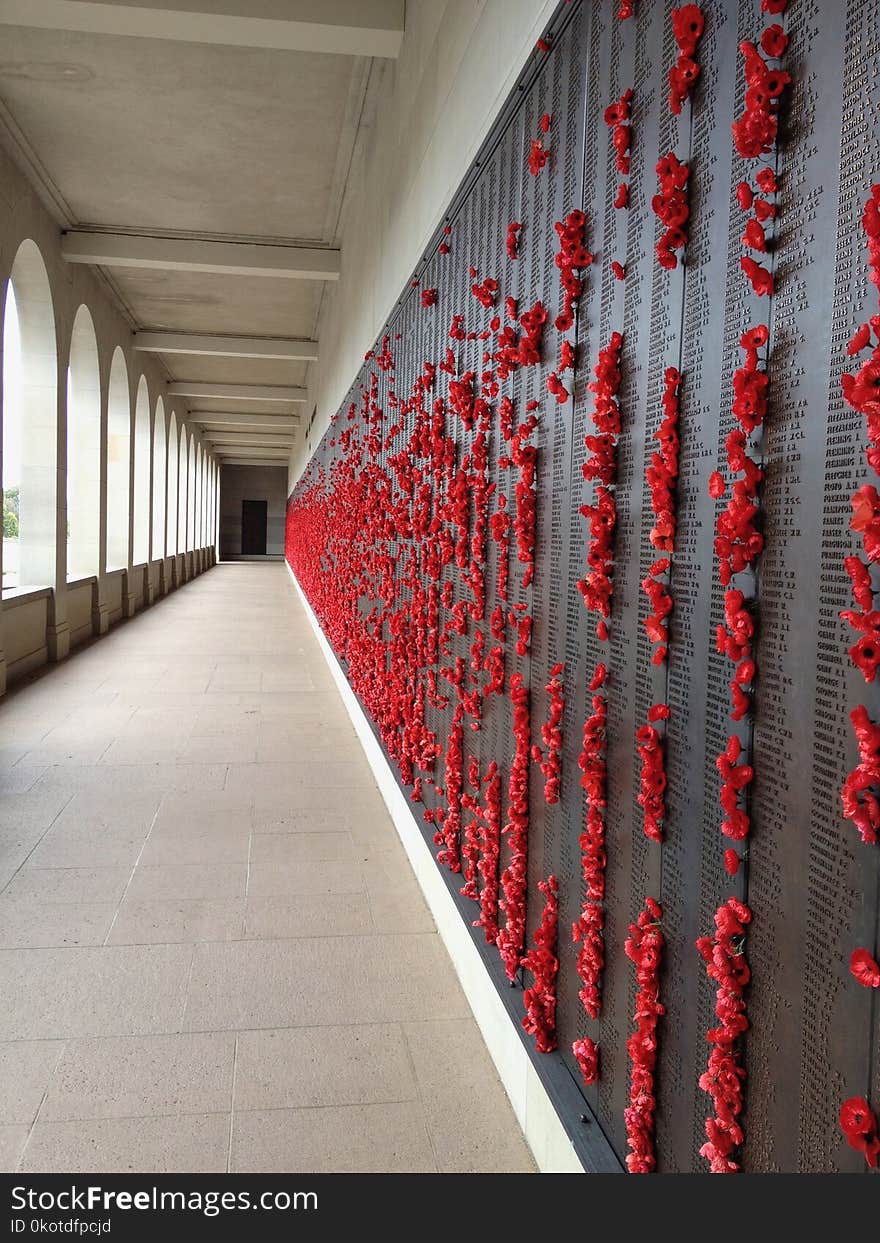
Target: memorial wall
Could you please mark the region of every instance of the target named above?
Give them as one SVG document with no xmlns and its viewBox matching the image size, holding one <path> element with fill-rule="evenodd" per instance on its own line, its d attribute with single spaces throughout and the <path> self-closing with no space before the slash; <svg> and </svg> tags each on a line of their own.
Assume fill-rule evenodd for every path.
<svg viewBox="0 0 880 1243">
<path fill-rule="evenodd" d="M 286 555 L 375 731 L 587 1168 L 671 1171 L 860 1171 L 877 1165 L 880 1098 L 880 972 L 876 962 L 880 905 L 880 694 L 874 677 L 880 655 L 880 317 L 880 0 L 707 0 L 702 5 L 577 0 L 561 6 L 287 506 Z"/>
</svg>

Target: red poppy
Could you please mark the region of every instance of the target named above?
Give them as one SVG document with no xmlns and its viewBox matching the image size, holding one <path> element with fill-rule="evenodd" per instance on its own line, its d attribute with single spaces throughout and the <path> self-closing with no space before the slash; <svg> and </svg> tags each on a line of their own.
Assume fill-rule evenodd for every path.
<svg viewBox="0 0 880 1243">
<path fill-rule="evenodd" d="M 759 222 L 755 219 L 750 219 L 747 223 L 742 239 L 743 245 L 760 252 L 766 252 L 767 248 L 764 230 Z"/>
<path fill-rule="evenodd" d="M 540 119 L 540 128 L 542 132 L 546 134 L 549 130 L 551 125 L 551 115 L 548 113 L 544 113 Z"/>
<path fill-rule="evenodd" d="M 871 1107 L 864 1098 L 853 1097 L 845 1101 L 841 1107 L 839 1116 L 841 1127 L 847 1137 L 866 1135 L 876 1129 L 876 1122 Z"/>
<path fill-rule="evenodd" d="M 729 848 L 724 851 L 724 862 L 725 870 L 729 876 L 733 876 L 737 874 L 740 864 L 740 857 L 734 848 Z"/>
<path fill-rule="evenodd" d="M 781 26 L 776 23 L 765 28 L 761 36 L 761 47 L 765 54 L 772 58 L 780 58 L 784 53 L 788 44 L 788 37 Z"/>
<path fill-rule="evenodd" d="M 614 275 L 618 280 L 623 281 L 625 278 L 625 269 L 618 261 L 614 260 L 611 264 L 611 268 Z"/>
<path fill-rule="evenodd" d="M 717 470 L 710 475 L 708 488 L 709 494 L 713 499 L 720 499 L 724 494 L 726 490 L 726 486 L 723 477 Z"/>
<path fill-rule="evenodd" d="M 761 0 L 761 10 L 772 15 L 781 15 L 785 10 L 787 6 L 788 0 Z"/>
<path fill-rule="evenodd" d="M 871 633 L 862 635 L 855 645 L 849 648 L 849 656 L 853 663 L 862 673 L 867 682 L 874 682 L 880 662 L 880 628 Z"/>
<path fill-rule="evenodd" d="M 753 191 L 747 182 L 743 181 L 738 184 L 736 190 L 736 195 L 739 205 L 743 211 L 747 211 L 751 208 L 753 200 Z"/>
<path fill-rule="evenodd" d="M 740 261 L 741 268 L 749 280 L 753 290 L 758 296 L 765 296 L 771 294 L 774 288 L 774 281 L 773 274 L 748 256 L 743 256 Z"/>
<path fill-rule="evenodd" d="M 867 988 L 880 988 L 880 966 L 867 949 L 859 948 L 853 951 L 850 960 L 850 972 L 860 985 Z"/>
<path fill-rule="evenodd" d="M 871 331 L 869 324 L 863 323 L 853 336 L 850 341 L 847 348 L 847 356 L 853 356 L 862 351 L 870 342 Z"/>
<path fill-rule="evenodd" d="M 617 209 L 622 209 L 628 207 L 629 199 L 628 183 L 622 181 L 618 186 L 613 206 Z"/>
<path fill-rule="evenodd" d="M 679 9 L 672 8 L 671 21 L 674 38 L 682 52 L 692 56 L 696 49 L 697 43 L 703 33 L 705 24 L 703 12 L 697 4 L 688 4 Z"/>
</svg>

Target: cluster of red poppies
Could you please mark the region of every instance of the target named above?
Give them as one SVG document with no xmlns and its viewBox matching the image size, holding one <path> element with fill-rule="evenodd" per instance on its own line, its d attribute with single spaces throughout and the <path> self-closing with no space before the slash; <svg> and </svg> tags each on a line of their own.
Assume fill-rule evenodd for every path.
<svg viewBox="0 0 880 1243">
<path fill-rule="evenodd" d="M 773 150 L 778 132 L 778 111 L 780 96 L 791 80 L 789 74 L 778 68 L 771 68 L 753 43 L 745 41 L 740 44 L 740 51 L 744 57 L 745 91 L 743 115 L 731 126 L 737 152 L 743 159 L 754 159 Z M 779 25 L 774 25 L 764 30 L 761 42 L 762 48 L 770 59 L 777 59 L 784 50 L 787 40 Z"/>
<path fill-rule="evenodd" d="M 435 288 L 424 288 L 421 292 L 421 305 L 425 308 L 429 308 L 436 305 L 438 297 L 438 290 Z"/>
<path fill-rule="evenodd" d="M 519 258 L 518 248 L 519 242 L 519 235 L 522 229 L 522 222 L 513 221 L 508 224 L 505 239 L 505 248 L 507 256 L 510 260 L 515 261 Z"/>
<path fill-rule="evenodd" d="M 599 1077 L 599 1048 L 591 1038 L 586 1037 L 574 1041 L 572 1045 L 572 1051 L 581 1073 L 583 1083 L 587 1086 L 598 1081 Z"/>
<path fill-rule="evenodd" d="M 602 619 L 608 618 L 611 611 L 614 532 L 616 524 L 616 506 L 613 494 L 608 489 L 616 480 L 616 447 L 621 428 L 621 419 L 617 396 L 621 382 L 620 357 L 623 339 L 619 332 L 614 332 L 607 346 L 600 350 L 598 363 L 594 371 L 596 379 L 588 386 L 595 396 L 592 420 L 598 435 L 585 437 L 585 445 L 593 454 L 583 466 L 584 478 L 602 480 L 596 490 L 595 505 L 583 504 L 579 512 L 588 520 L 590 533 L 587 561 L 587 577 L 576 584 L 588 609 L 599 614 Z"/>
<path fill-rule="evenodd" d="M 529 691 L 520 672 L 511 675 L 509 686 L 513 720 L 514 753 L 510 768 L 508 794 L 508 820 L 502 831 L 509 839 L 509 862 L 502 874 L 500 908 L 505 916 L 505 927 L 499 930 L 497 943 L 508 979 L 514 980 L 519 967 L 525 936 L 529 811 L 530 723 Z"/>
<path fill-rule="evenodd" d="M 482 814 L 482 808 L 478 799 L 481 783 L 478 757 L 472 755 L 468 762 L 468 782 L 471 789 L 461 791 L 461 810 L 467 813 L 468 817 L 463 826 L 461 853 L 463 885 L 459 891 L 461 895 L 472 900 L 479 900 L 479 889 L 477 884 L 481 837 L 480 825 Z"/>
<path fill-rule="evenodd" d="M 656 726 L 657 722 L 668 720 L 670 713 L 666 704 L 656 704 L 649 709 L 647 722 L 636 731 L 636 747 L 641 762 L 640 779 L 640 791 L 636 800 L 643 810 L 643 827 L 645 835 L 653 841 L 663 842 L 662 824 L 665 816 L 665 792 L 667 784 L 664 743 L 663 737 Z"/>
<path fill-rule="evenodd" d="M 555 804 L 559 801 L 562 764 L 562 723 L 565 705 L 562 676 L 564 667 L 562 663 L 557 663 L 551 668 L 550 679 L 545 688 L 550 698 L 548 721 L 541 726 L 541 738 L 547 750 L 546 759 L 540 746 L 536 744 L 532 746 L 532 758 L 538 764 L 545 779 L 544 795 L 547 804 Z"/>
<path fill-rule="evenodd" d="M 537 176 L 547 163 L 549 159 L 550 153 L 548 149 L 544 147 L 543 139 L 531 139 L 530 149 L 527 160 L 529 170 L 533 176 Z"/>
<path fill-rule="evenodd" d="M 673 552 L 676 527 L 675 488 L 679 467 L 679 438 L 678 434 L 680 373 L 673 367 L 665 371 L 663 401 L 664 417 L 653 437 L 659 442 L 660 452 L 654 451 L 646 468 L 646 480 L 650 493 L 654 523 L 648 538 L 655 549 L 669 553 Z M 670 557 L 665 556 L 653 563 L 641 585 L 652 607 L 643 624 L 650 641 L 655 647 L 651 663 L 661 665 L 667 658 L 668 629 L 665 622 L 673 607 L 673 600 L 669 591 Z"/>
<path fill-rule="evenodd" d="M 728 501 L 716 520 L 715 551 L 719 560 L 719 578 L 724 589 L 724 622 L 716 626 L 716 649 L 736 666 L 730 683 L 732 720 L 741 721 L 751 709 L 751 689 L 757 671 L 751 649 L 755 624 L 743 591 L 730 586 L 734 576 L 756 563 L 765 543 L 756 523 L 758 512 L 758 489 L 764 473 L 749 453 L 749 436 L 765 422 L 770 378 L 761 366 L 759 353 L 767 344 L 770 335 L 765 325 L 756 325 L 744 332 L 740 344 L 746 355 L 745 363 L 733 375 L 733 414 L 739 426 L 726 437 L 727 465 L 734 479 Z M 753 775 L 748 763 L 736 765 L 741 756 L 741 744 L 733 737 L 716 761 L 722 780 L 720 799 L 725 814 L 721 832 L 733 840 L 742 842 L 750 832 L 750 814 L 738 804 Z M 709 477 L 709 495 L 716 500 L 724 497 L 728 488 L 722 475 L 716 471 Z M 725 869 L 734 874 L 732 852 L 725 854 Z"/>
<path fill-rule="evenodd" d="M 726 818 L 721 823 L 721 832 L 732 840 L 741 841 L 747 837 L 750 829 L 749 815 L 739 807 L 739 796 L 753 780 L 754 772 L 751 764 L 738 762 L 744 757 L 742 744 L 735 735 L 730 735 L 726 749 L 716 758 L 716 765 L 721 777 L 720 802 Z M 729 874 L 734 874 L 738 870 L 739 858 L 735 851 L 730 851 L 731 858 L 725 854 L 725 867 Z"/>
<path fill-rule="evenodd" d="M 534 570 L 534 555 L 536 512 L 535 480 L 537 453 L 537 448 L 528 441 L 538 423 L 533 413 L 517 429 L 512 439 L 511 460 L 519 473 L 515 485 L 515 513 L 513 524 L 516 540 L 518 561 L 525 566 L 522 582 L 523 589 L 527 589 L 532 581 Z"/>
<path fill-rule="evenodd" d="M 703 12 L 697 4 L 688 4 L 679 9 L 672 8 L 671 21 L 673 36 L 680 51 L 675 64 L 670 68 L 668 76 L 670 89 L 669 104 L 671 112 L 675 115 L 681 114 L 683 104 L 690 94 L 700 73 L 700 67 L 696 60 L 697 45 L 703 33 L 705 24 Z"/>
<path fill-rule="evenodd" d="M 474 281 L 471 287 L 471 291 L 474 297 L 486 308 L 490 308 L 494 305 L 496 296 L 498 291 L 498 281 L 491 277 L 487 277 L 481 282 Z M 472 276 L 476 276 L 474 269 L 471 269 Z"/>
<path fill-rule="evenodd" d="M 604 909 L 606 856 L 604 814 L 607 798 L 606 738 L 607 722 L 607 699 L 600 692 L 607 678 L 606 666 L 599 663 L 589 686 L 592 693 L 592 710 L 584 724 L 582 748 L 578 759 L 585 804 L 585 827 L 579 841 L 585 892 L 581 913 L 572 926 L 573 941 L 580 944 L 575 968 L 581 981 L 579 997 L 589 1018 L 597 1019 L 601 1004 L 601 975 L 604 968 Z"/>
<path fill-rule="evenodd" d="M 563 293 L 563 306 L 555 320 L 555 327 L 560 332 L 568 332 L 574 324 L 574 309 L 583 291 L 583 279 L 577 274 L 593 263 L 594 255 L 586 248 L 586 215 L 579 209 L 573 209 L 560 221 L 553 223 L 559 240 L 559 247 L 554 260 L 559 273 L 559 278 Z"/>
<path fill-rule="evenodd" d="M 658 161 L 655 169 L 658 179 L 658 193 L 652 197 L 652 210 L 664 227 L 664 231 L 656 245 L 655 251 L 659 265 L 668 270 L 676 269 L 678 263 L 676 252 L 684 250 L 688 240 L 688 234 L 685 227 L 690 215 L 686 189 L 690 171 L 687 163 L 679 161 L 674 152 L 670 151 Z"/>
<path fill-rule="evenodd" d="M 485 781 L 485 804 L 481 818 L 480 855 L 478 866 L 481 883 L 479 895 L 480 915 L 473 926 L 483 928 L 486 942 L 493 945 L 497 943 L 499 932 L 498 921 L 499 899 L 499 865 L 502 824 L 501 789 L 501 777 L 497 763 L 493 760 L 489 765 Z"/>
<path fill-rule="evenodd" d="M 628 176 L 630 171 L 630 153 L 632 136 L 630 104 L 634 93 L 632 88 L 627 88 L 619 99 L 606 108 L 604 114 L 604 122 L 612 131 L 612 144 L 616 153 L 616 170 L 623 177 Z M 629 200 L 629 187 L 627 181 L 621 180 L 618 185 L 614 203 L 616 209 L 627 208 Z"/>
<path fill-rule="evenodd" d="M 706 1033 L 711 1048 L 706 1071 L 700 1076 L 699 1087 L 712 1098 L 714 1115 L 706 1120 L 707 1143 L 700 1150 L 713 1173 L 735 1173 L 740 1168 L 734 1157 L 735 1150 L 742 1144 L 744 1136 L 738 1120 L 743 1110 L 745 1071 L 741 1055 L 740 1038 L 748 1028 L 744 995 L 751 974 L 743 951 L 746 929 L 751 919 L 750 909 L 732 897 L 716 911 L 714 936 L 699 938 L 695 945 L 706 964 L 707 975 L 717 983 L 715 1013 L 720 1025 Z"/>
<path fill-rule="evenodd" d="M 442 847 L 437 856 L 438 862 L 445 865 L 455 873 L 461 872 L 461 862 L 459 836 L 461 828 L 461 804 L 463 781 L 463 745 L 462 708 L 460 702 L 454 716 L 445 752 L 444 786 L 446 795 L 446 806 L 440 819 L 442 827 L 435 833 L 434 842 Z"/>
<path fill-rule="evenodd" d="M 758 172 L 755 179 L 755 188 L 747 181 L 741 181 L 737 187 L 736 195 L 740 208 L 749 215 L 742 238 L 743 246 L 762 254 L 768 251 L 765 224 L 776 219 L 776 205 L 769 199 L 775 195 L 778 187 L 775 172 L 771 167 L 765 167 Z M 773 293 L 773 274 L 748 255 L 741 257 L 741 267 L 749 280 L 753 290 L 759 296 Z"/>
<path fill-rule="evenodd" d="M 556 983 L 559 964 L 557 954 L 558 916 L 558 882 L 552 874 L 546 882 L 540 881 L 538 887 L 546 899 L 539 928 L 535 932 L 535 945 L 521 958 L 521 966 L 533 975 L 533 984 L 524 990 L 523 999 L 526 1011 L 522 1023 L 524 1030 L 535 1037 L 537 1052 L 550 1053 L 557 1047 L 556 1030 Z"/>
<path fill-rule="evenodd" d="M 852 586 L 855 608 L 843 611 L 842 616 L 860 636 L 848 653 L 868 683 L 875 681 L 880 658 L 880 611 L 875 608 L 875 597 L 870 566 L 880 563 L 880 497 L 874 484 L 863 484 L 852 496 L 853 516 L 849 525 L 861 542 L 860 554 L 844 558 Z M 859 764 L 848 776 L 842 791 L 844 816 L 853 822 L 863 841 L 876 844 L 880 830 L 880 726 L 872 721 L 865 707 L 861 706 L 850 713 L 859 750 Z M 865 417 L 867 438 L 866 463 L 876 475 L 880 474 L 880 314 L 858 328 L 849 344 L 848 355 L 853 357 L 869 347 L 872 351 L 857 373 L 842 375 L 842 392 L 847 403 Z M 868 245 L 871 279 L 880 291 L 880 183 L 873 186 L 862 216 L 862 223 Z M 875 344 L 871 346 L 872 330 Z"/>
<path fill-rule="evenodd" d="M 758 488 L 764 473 L 748 453 L 748 436 L 763 424 L 768 409 L 769 377 L 766 371 L 761 369 L 759 351 L 767 344 L 769 333 L 766 325 L 756 325 L 747 330 L 740 339 L 746 354 L 745 364 L 735 371 L 733 378 L 734 399 L 732 409 L 739 427 L 729 434 L 726 441 L 727 464 L 734 478 L 730 499 L 716 521 L 715 550 L 719 558 L 721 585 L 728 586 L 733 576 L 755 563 L 763 548 L 763 537 L 756 526 Z M 727 490 L 723 477 L 714 471 L 709 480 L 709 495 L 720 500 Z"/>
<path fill-rule="evenodd" d="M 626 1159 L 627 1172 L 644 1174 L 652 1172 L 656 1166 L 654 1143 L 654 1120 L 656 1109 L 654 1082 L 658 1045 L 657 1028 L 665 1010 L 660 1001 L 659 979 L 664 940 L 659 921 L 662 916 L 661 906 L 649 896 L 635 924 L 629 924 L 629 934 L 624 946 L 627 957 L 635 964 L 637 989 L 634 1013 L 635 1030 L 627 1042 L 631 1068 L 629 1104 L 623 1112 L 630 1152 Z"/>
</svg>

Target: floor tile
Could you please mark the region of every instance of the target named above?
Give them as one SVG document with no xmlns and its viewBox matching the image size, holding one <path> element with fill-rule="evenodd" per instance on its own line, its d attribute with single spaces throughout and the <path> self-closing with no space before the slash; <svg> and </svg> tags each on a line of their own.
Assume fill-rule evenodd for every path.
<svg viewBox="0 0 880 1243">
<path fill-rule="evenodd" d="M 30 1127 L 26 1125 L 14 1125 L 0 1124 L 0 1171 L 10 1173 L 14 1171 L 23 1151 L 30 1132 Z"/>
<path fill-rule="evenodd" d="M 307 894 L 266 897 L 247 896 L 244 938 L 266 940 L 322 936 L 341 936 L 370 933 L 374 930 L 369 901 L 365 893 L 347 894 Z"/>
<path fill-rule="evenodd" d="M 231 1105 L 235 1036 L 230 1033 L 202 1033 L 68 1040 L 49 1083 L 39 1122 L 138 1116 L 227 1112 Z"/>
<path fill-rule="evenodd" d="M 359 1172 L 435 1172 L 436 1166 L 419 1105 L 413 1102 L 305 1109 L 236 1112 L 234 1116 L 231 1169 L 235 1172 L 316 1172 L 352 1173 Z"/>
<path fill-rule="evenodd" d="M 425 1110 L 428 1128 L 441 1172 L 529 1172 L 534 1170 L 534 1164 L 519 1127 L 510 1125 L 507 1115 L 510 1106 L 480 1033 L 473 1018 L 458 1021 L 446 1019 L 404 1024 L 404 1032 L 410 1049 Z"/>
<path fill-rule="evenodd" d="M 46 1040 L 42 1041 L 20 1041 L 0 1043 L 0 1123 L 31 1125 L 39 1110 L 54 1070 L 64 1049 L 64 1042 Z"/>
<path fill-rule="evenodd" d="M 236 1111 L 411 1100 L 418 1096 L 405 1039 L 399 1026 L 380 1024 L 241 1032 L 238 1037 L 234 1107 Z"/>
<path fill-rule="evenodd" d="M 230 1121 L 228 1114 L 211 1114 L 199 1116 L 122 1118 L 88 1121 L 36 1123 L 19 1166 L 22 1172 L 85 1173 L 223 1173 L 227 1167 Z"/>
<path fill-rule="evenodd" d="M 109 945 L 140 944 L 187 943 L 234 940 L 242 938 L 244 928 L 245 898 L 136 900 L 129 893 L 120 905 L 107 939 Z"/>
<path fill-rule="evenodd" d="M 62 947 L 70 945 L 102 945 L 117 908 L 117 902 L 47 902 L 43 897 L 29 897 L 17 898 L 0 895 L 0 948 L 31 947 Z"/>
<path fill-rule="evenodd" d="M 148 866 L 139 865 L 132 876 L 127 895 L 134 901 L 182 899 L 223 899 L 243 897 L 246 891 L 248 870 L 246 864 L 184 863 L 180 864 Z"/>
</svg>

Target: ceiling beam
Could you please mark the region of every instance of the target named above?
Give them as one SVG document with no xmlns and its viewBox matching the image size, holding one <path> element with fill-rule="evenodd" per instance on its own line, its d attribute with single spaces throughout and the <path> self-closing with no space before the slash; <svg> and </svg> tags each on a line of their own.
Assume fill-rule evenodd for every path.
<svg viewBox="0 0 880 1243">
<path fill-rule="evenodd" d="M 281 435 L 265 434 L 251 431 L 239 433 L 231 432 L 215 433 L 207 432 L 206 437 L 214 446 L 228 445 L 232 446 L 249 445 L 271 448 L 286 448 L 292 446 L 294 442 L 294 435 Z"/>
<path fill-rule="evenodd" d="M 221 446 L 214 449 L 214 455 L 221 459 L 229 457 L 239 457 L 243 455 L 254 458 L 258 458 L 279 463 L 286 463 L 291 455 L 288 449 L 279 449 L 256 446 L 240 445 L 238 446 Z"/>
<path fill-rule="evenodd" d="M 133 233 L 114 233 L 91 230 L 72 230 L 63 234 L 61 240 L 62 256 L 70 263 L 90 264 L 106 267 L 143 268 L 271 278 L 334 281 L 339 279 L 341 253 L 337 249 L 291 244 L 286 245 L 162 237 Z"/>
<path fill-rule="evenodd" d="M 297 415 L 284 415 L 225 412 L 207 412 L 197 410 L 189 412 L 189 419 L 207 428 L 230 428 L 271 430 L 276 429 L 281 431 L 294 430 L 299 427 L 300 421 Z"/>
<path fill-rule="evenodd" d="M 315 341 L 296 339 L 237 337 L 146 330 L 135 332 L 133 339 L 133 349 L 142 352 L 257 359 L 314 361 L 318 359 L 318 345 Z"/>
<path fill-rule="evenodd" d="M 197 381 L 175 381 L 169 384 L 167 392 L 171 396 L 185 396 L 201 398 L 280 403 L 306 402 L 308 398 L 307 389 L 300 387 L 217 383 Z"/>
<path fill-rule="evenodd" d="M 281 50 L 395 58 L 399 55 L 404 31 L 404 0 L 121 0 L 0 0 L 0 24 L 242 47 L 257 47 Z"/>
<path fill-rule="evenodd" d="M 233 456 L 220 459 L 220 463 L 221 467 L 225 465 L 234 466 L 260 466 L 274 468 L 286 469 L 285 463 L 271 459 L 260 459 L 243 456 Z"/>
</svg>

